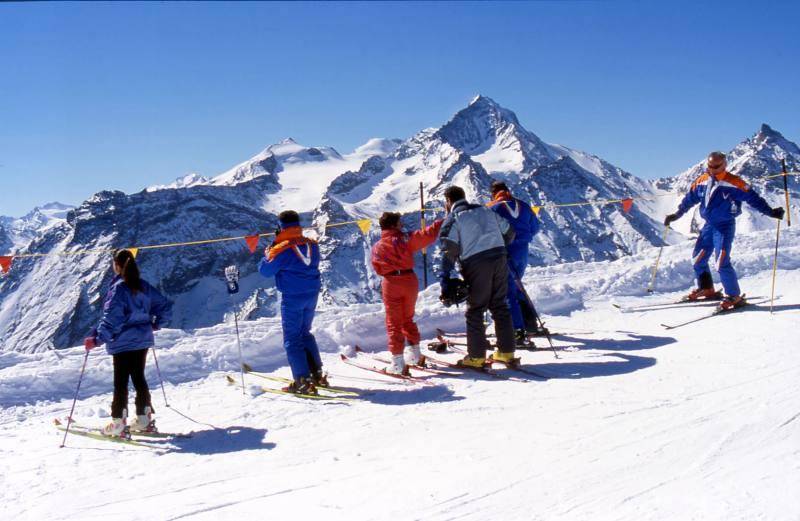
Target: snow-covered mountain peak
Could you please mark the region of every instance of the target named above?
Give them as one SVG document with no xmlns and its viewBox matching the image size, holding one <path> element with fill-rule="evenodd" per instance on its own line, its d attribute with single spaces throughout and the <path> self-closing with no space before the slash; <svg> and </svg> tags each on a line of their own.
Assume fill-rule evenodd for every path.
<svg viewBox="0 0 800 521">
<path fill-rule="evenodd" d="M 465 108 L 454 115 L 452 119 L 437 131 L 442 140 L 472 156 L 491 173 L 502 174 L 527 171 L 547 163 L 554 159 L 546 145 L 533 133 L 525 129 L 520 123 L 515 113 L 501 106 L 489 97 L 479 95 Z"/>
<path fill-rule="evenodd" d="M 53 226 L 65 221 L 68 213 L 76 207 L 57 202 L 52 202 L 34 208 L 24 216 L 17 218 L 0 216 L 0 254 L 8 253 L 22 249 L 28 245 L 33 239 Z"/>
<path fill-rule="evenodd" d="M 393 153 L 403 141 L 400 139 L 395 138 L 391 139 L 383 138 L 372 138 L 362 145 L 356 148 L 351 155 L 360 157 L 365 160 L 373 156 L 378 156 L 385 157 Z"/>
<path fill-rule="evenodd" d="M 170 189 L 185 188 L 198 185 L 208 184 L 210 179 L 195 172 L 191 172 L 177 178 L 171 183 L 164 185 L 156 185 L 146 188 L 146 191 L 151 192 L 161 190 Z"/>
<path fill-rule="evenodd" d="M 765 149 L 770 149 L 775 152 L 778 156 L 786 155 L 785 159 L 789 160 L 789 156 L 796 156 L 800 155 L 800 147 L 793 142 L 785 138 L 779 131 L 775 130 L 765 123 L 761 125 L 760 129 L 753 137 L 737 146 L 737 150 L 741 147 L 744 149 L 751 148 L 756 152 Z"/>
</svg>

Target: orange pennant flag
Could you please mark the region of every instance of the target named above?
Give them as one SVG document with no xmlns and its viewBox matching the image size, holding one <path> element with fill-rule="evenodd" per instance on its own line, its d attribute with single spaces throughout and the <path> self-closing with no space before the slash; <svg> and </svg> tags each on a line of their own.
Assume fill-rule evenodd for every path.
<svg viewBox="0 0 800 521">
<path fill-rule="evenodd" d="M 3 273 L 7 273 L 10 269 L 12 263 L 13 257 L 9 256 L 0 256 L 0 269 Z"/>
<path fill-rule="evenodd" d="M 630 212 L 631 209 L 633 205 L 634 200 L 631 198 L 626 198 L 628 199 L 623 199 L 621 202 L 623 211 L 626 213 Z"/>
<path fill-rule="evenodd" d="M 257 248 L 260 237 L 257 233 L 256 235 L 251 235 L 245 236 L 245 240 L 251 253 L 255 253 Z"/>
<path fill-rule="evenodd" d="M 534 205 L 532 207 L 533 213 L 538 217 L 539 214 L 543 207 Z"/>
<path fill-rule="evenodd" d="M 366 235 L 369 231 L 371 228 L 371 220 L 369 219 L 363 219 L 358 221 L 357 220 L 357 224 L 362 233 Z"/>
<path fill-rule="evenodd" d="M 138 254 L 139 248 L 133 247 L 135 248 L 127 248 L 128 250 L 132 255 L 134 259 L 136 258 Z"/>
</svg>

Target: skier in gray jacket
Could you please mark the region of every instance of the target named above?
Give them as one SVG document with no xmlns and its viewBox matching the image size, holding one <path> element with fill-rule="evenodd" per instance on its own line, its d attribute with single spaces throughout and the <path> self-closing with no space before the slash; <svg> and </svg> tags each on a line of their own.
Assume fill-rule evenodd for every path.
<svg viewBox="0 0 800 521">
<path fill-rule="evenodd" d="M 440 276 L 442 288 L 442 302 L 452 301 L 452 286 L 450 275 L 456 261 L 460 263 L 462 274 L 468 288 L 466 318 L 468 353 L 459 363 L 465 366 L 482 368 L 486 362 L 486 349 L 490 347 L 485 334 L 483 319 L 485 311 L 489 310 L 494 321 L 497 340 L 497 348 L 492 359 L 505 362 L 513 361 L 515 342 L 513 325 L 506 298 L 508 282 L 507 253 L 506 246 L 513 241 L 514 231 L 509 222 L 485 206 L 468 203 L 463 189 L 457 186 L 449 186 L 445 192 L 447 216 L 440 230 L 440 242 L 442 253 Z"/>
</svg>

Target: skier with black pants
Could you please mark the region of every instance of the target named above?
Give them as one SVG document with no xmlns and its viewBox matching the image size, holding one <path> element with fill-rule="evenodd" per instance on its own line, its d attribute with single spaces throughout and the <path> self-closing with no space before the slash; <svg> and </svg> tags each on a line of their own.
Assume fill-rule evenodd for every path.
<svg viewBox="0 0 800 521">
<path fill-rule="evenodd" d="M 87 351 L 104 344 L 108 353 L 113 356 L 114 376 L 114 393 L 111 409 L 112 421 L 101 431 L 108 436 L 123 436 L 127 426 L 132 431 L 154 431 L 153 410 L 148 386 L 144 373 L 148 349 L 154 345 L 153 331 L 157 330 L 171 318 L 172 303 L 140 277 L 139 270 L 132 253 L 127 250 L 120 250 L 114 256 L 112 265 L 115 274 L 104 300 L 103 314 L 99 324 L 83 342 Z M 126 425 L 129 378 L 133 383 L 136 393 L 135 405 L 137 413 L 130 426 Z"/>
<path fill-rule="evenodd" d="M 492 358 L 502 362 L 511 362 L 514 357 L 515 344 L 513 324 L 507 301 L 508 273 L 506 246 L 513 241 L 514 231 L 509 222 L 485 206 L 467 203 L 462 187 L 451 186 L 445 192 L 447 216 L 440 232 L 442 256 L 440 275 L 442 290 L 441 300 L 446 303 L 452 300 L 452 284 L 450 274 L 457 260 L 461 266 L 461 272 L 468 288 L 466 319 L 468 354 L 459 363 L 464 366 L 482 368 L 486 362 L 486 351 L 489 347 L 483 321 L 485 310 L 489 310 L 494 321 L 498 347 Z"/>
</svg>

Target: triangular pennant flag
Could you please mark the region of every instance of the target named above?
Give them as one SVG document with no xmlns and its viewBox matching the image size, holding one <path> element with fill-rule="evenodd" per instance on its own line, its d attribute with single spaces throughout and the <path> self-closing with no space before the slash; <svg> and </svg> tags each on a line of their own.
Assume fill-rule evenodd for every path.
<svg viewBox="0 0 800 521">
<path fill-rule="evenodd" d="M 133 247 L 135 248 L 127 248 L 127 249 L 132 255 L 134 259 L 136 258 L 138 254 L 139 248 Z"/>
<path fill-rule="evenodd" d="M 371 228 L 371 220 L 369 219 L 363 219 L 358 221 L 357 220 L 357 224 L 362 233 L 365 235 L 368 233 Z"/>
<path fill-rule="evenodd" d="M 626 198 L 628 199 L 623 199 L 621 202 L 623 211 L 626 213 L 630 212 L 631 209 L 633 205 L 634 200 L 631 198 Z"/>
<path fill-rule="evenodd" d="M 252 253 L 256 253 L 255 252 L 257 248 L 260 236 L 257 234 L 253 235 L 251 235 L 245 236 L 245 240 L 251 252 Z"/>
<path fill-rule="evenodd" d="M 3 273 L 7 273 L 10 269 L 12 262 L 13 257 L 9 256 L 0 256 L 0 269 Z"/>
<path fill-rule="evenodd" d="M 538 217 L 539 214 L 542 209 L 542 207 L 541 206 L 533 205 L 532 208 L 533 211 L 536 216 Z"/>
</svg>

